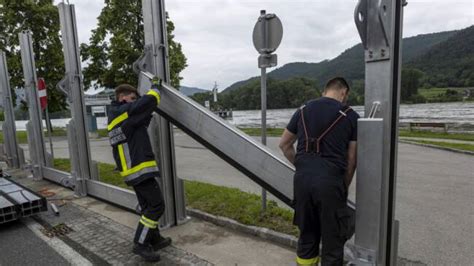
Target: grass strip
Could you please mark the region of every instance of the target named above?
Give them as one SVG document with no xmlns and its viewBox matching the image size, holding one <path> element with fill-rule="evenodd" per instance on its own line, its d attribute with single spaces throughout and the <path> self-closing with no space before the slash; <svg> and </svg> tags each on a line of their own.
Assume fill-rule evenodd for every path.
<svg viewBox="0 0 474 266">
<path fill-rule="evenodd" d="M 268 228 L 280 232 L 296 236 L 298 235 L 297 227 L 292 224 L 293 215 L 293 211 L 286 209 L 277 206 L 276 202 L 272 201 L 267 201 L 267 210 L 265 214 L 261 214 L 261 196 L 241 191 L 235 188 L 230 188 L 194 181 L 184 180 L 186 202 L 187 206 L 208 213 L 233 219 L 243 224 Z M 123 179 L 115 169 L 115 165 L 98 162 L 100 181 L 127 189 L 132 189 L 124 183 Z M 54 159 L 54 168 L 69 172 L 71 167 L 69 159 Z"/>
<path fill-rule="evenodd" d="M 469 141 L 474 141 L 474 134 L 466 133 L 446 133 L 442 132 L 420 131 L 416 131 L 400 130 L 399 137 L 411 137 L 426 138 L 447 139 Z M 274 137 L 281 137 L 284 129 L 282 128 L 267 128 L 267 136 Z M 261 136 L 261 128 L 238 128 L 247 134 L 253 136 Z"/>
<path fill-rule="evenodd" d="M 284 129 L 282 128 L 267 128 L 267 136 L 272 137 L 281 137 L 282 134 Z M 251 136 L 261 136 L 261 128 L 238 128 L 241 130 L 245 133 Z"/>
<path fill-rule="evenodd" d="M 447 133 L 441 132 L 419 131 L 413 131 L 401 130 L 399 135 L 402 137 L 434 138 L 443 139 L 448 139 L 470 141 L 474 141 L 474 134 L 464 133 Z M 272 137 L 281 137 L 284 129 L 282 128 L 267 128 L 267 136 Z M 261 128 L 238 128 L 247 134 L 253 136 L 261 136 Z M 16 133 L 19 143 L 23 144 L 27 144 L 27 136 L 26 131 L 17 131 Z M 63 136 L 67 136 L 65 129 L 61 128 L 57 128 L 53 130 L 52 135 L 54 137 Z M 107 129 L 101 129 L 97 130 L 99 137 L 107 137 Z M 4 143 L 3 142 L 3 132 L 0 132 L 0 142 Z M 45 137 L 47 137 L 47 133 L 45 130 Z"/>
<path fill-rule="evenodd" d="M 420 131 L 416 131 L 400 130 L 399 135 L 401 137 L 408 137 L 427 138 L 448 139 L 457 140 L 470 141 L 474 141 L 474 134 L 464 133 L 446 133 L 442 132 Z"/>
<path fill-rule="evenodd" d="M 17 131 L 16 133 L 17 139 L 19 144 L 24 144 L 28 143 L 27 136 L 27 132 L 25 131 Z M 67 132 L 66 129 L 62 128 L 56 128 L 51 132 L 51 136 L 54 137 L 67 136 Z M 96 131 L 98 132 L 99 137 L 107 137 L 107 129 L 100 129 Z M 4 143 L 4 136 L 3 132 L 0 131 L 0 143 Z M 48 136 L 48 132 L 44 130 L 44 137 L 47 138 Z"/>
<path fill-rule="evenodd" d="M 432 141 L 416 140 L 410 140 L 410 142 L 414 142 L 422 144 L 427 144 L 442 147 L 455 149 L 459 150 L 468 151 L 474 152 L 474 144 L 455 143 L 443 142 Z"/>
</svg>

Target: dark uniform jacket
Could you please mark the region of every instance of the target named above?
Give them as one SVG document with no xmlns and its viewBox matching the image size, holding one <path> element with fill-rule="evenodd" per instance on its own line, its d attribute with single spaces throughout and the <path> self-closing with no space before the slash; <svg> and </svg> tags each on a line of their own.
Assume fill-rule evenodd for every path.
<svg viewBox="0 0 474 266">
<path fill-rule="evenodd" d="M 155 160 L 147 130 L 151 117 L 152 112 L 160 102 L 160 96 L 159 91 L 155 89 L 150 89 L 147 94 L 135 101 L 130 103 L 113 101 L 109 110 L 108 117 L 108 136 L 113 149 L 113 154 L 117 167 L 122 177 L 124 177 L 127 185 L 133 186 L 149 178 L 153 178 L 159 174 L 159 170 Z"/>
<path fill-rule="evenodd" d="M 321 151 L 319 156 L 341 169 L 342 172 L 345 172 L 347 167 L 347 152 L 349 141 L 357 141 L 357 121 L 359 116 L 354 110 L 350 111 L 346 105 L 334 99 L 326 97 L 321 98 L 307 102 L 304 106 L 297 110 L 291 119 L 287 127 L 290 132 L 297 135 L 298 140 L 296 160 L 305 152 L 305 146 L 308 138 L 312 138 L 316 139 L 334 123 L 343 112 L 347 110 L 343 116 L 325 136 L 321 140 Z M 305 128 L 301 115 L 303 111 L 307 129 L 305 134 Z"/>
</svg>

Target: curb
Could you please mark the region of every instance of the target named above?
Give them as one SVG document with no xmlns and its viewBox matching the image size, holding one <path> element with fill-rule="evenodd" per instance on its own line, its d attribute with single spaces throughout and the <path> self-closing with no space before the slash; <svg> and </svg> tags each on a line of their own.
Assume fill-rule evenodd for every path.
<svg viewBox="0 0 474 266">
<path fill-rule="evenodd" d="M 458 153 L 469 155 L 473 155 L 474 157 L 474 152 L 461 150 L 452 148 L 445 147 L 441 147 L 436 145 L 420 143 L 407 140 L 399 140 L 400 143 L 402 143 L 420 146 L 425 147 L 448 151 Z"/>
<path fill-rule="evenodd" d="M 240 232 L 258 237 L 290 248 L 297 248 L 297 238 L 293 236 L 275 231 L 270 229 L 261 227 L 244 225 L 234 220 L 225 217 L 212 215 L 192 208 L 187 208 L 187 214 L 191 216 L 223 227 L 232 229 Z"/>
</svg>

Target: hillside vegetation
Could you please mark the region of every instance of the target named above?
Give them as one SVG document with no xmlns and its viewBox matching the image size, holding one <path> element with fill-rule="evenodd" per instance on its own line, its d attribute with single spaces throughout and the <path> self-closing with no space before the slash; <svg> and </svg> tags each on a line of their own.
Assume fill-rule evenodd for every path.
<svg viewBox="0 0 474 266">
<path fill-rule="evenodd" d="M 474 100 L 474 92 L 465 87 L 474 87 L 474 25 L 463 30 L 426 34 L 403 39 L 403 61 L 401 98 L 403 103 L 413 103 L 470 100 Z M 321 95 L 321 90 L 328 79 L 335 76 L 344 76 L 351 84 L 352 89 L 349 101 L 352 105 L 362 104 L 364 100 L 364 73 L 365 69 L 364 52 L 361 43 L 348 49 L 332 60 L 327 60 L 317 63 L 296 62 L 287 64 L 270 72 L 267 87 L 268 96 L 267 100 L 268 108 L 291 108 L 299 106 L 307 100 Z M 260 77 L 254 77 L 242 81 L 236 82 L 219 94 L 219 102 L 211 107 L 218 109 L 260 109 Z M 193 95 L 194 99 L 201 103 L 212 98 L 208 93 L 198 94 Z M 454 89 L 441 89 L 438 88 L 458 87 Z M 436 91 L 430 93 L 432 88 Z"/>
</svg>

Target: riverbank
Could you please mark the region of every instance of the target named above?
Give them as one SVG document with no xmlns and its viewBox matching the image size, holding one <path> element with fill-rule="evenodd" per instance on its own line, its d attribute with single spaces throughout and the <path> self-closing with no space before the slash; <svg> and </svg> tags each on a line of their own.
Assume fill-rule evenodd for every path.
<svg viewBox="0 0 474 266">
<path fill-rule="evenodd" d="M 435 147 L 445 147 L 460 150 L 474 152 L 474 133 L 449 133 L 425 131 L 411 131 L 403 129 L 399 131 L 399 136 L 401 140 L 409 140 L 413 142 L 417 142 L 423 144 L 428 144 Z M 267 128 L 267 137 L 280 137 L 283 132 L 284 128 Z M 261 128 L 241 128 L 239 129 L 251 136 L 261 136 Z M 18 142 L 21 144 L 27 143 L 27 135 L 25 131 L 17 131 L 16 133 Z M 52 137 L 63 137 L 67 136 L 66 129 L 58 128 L 52 132 Z M 107 137 L 107 129 L 99 129 L 96 133 L 99 138 Z M 3 143 L 3 132 L 0 132 L 0 143 Z M 45 131 L 45 139 L 47 139 L 47 134 Z M 441 142 L 436 140 L 444 140 Z M 462 144 L 458 142 L 462 140 Z M 453 141 L 446 141 L 451 140 Z"/>
</svg>

